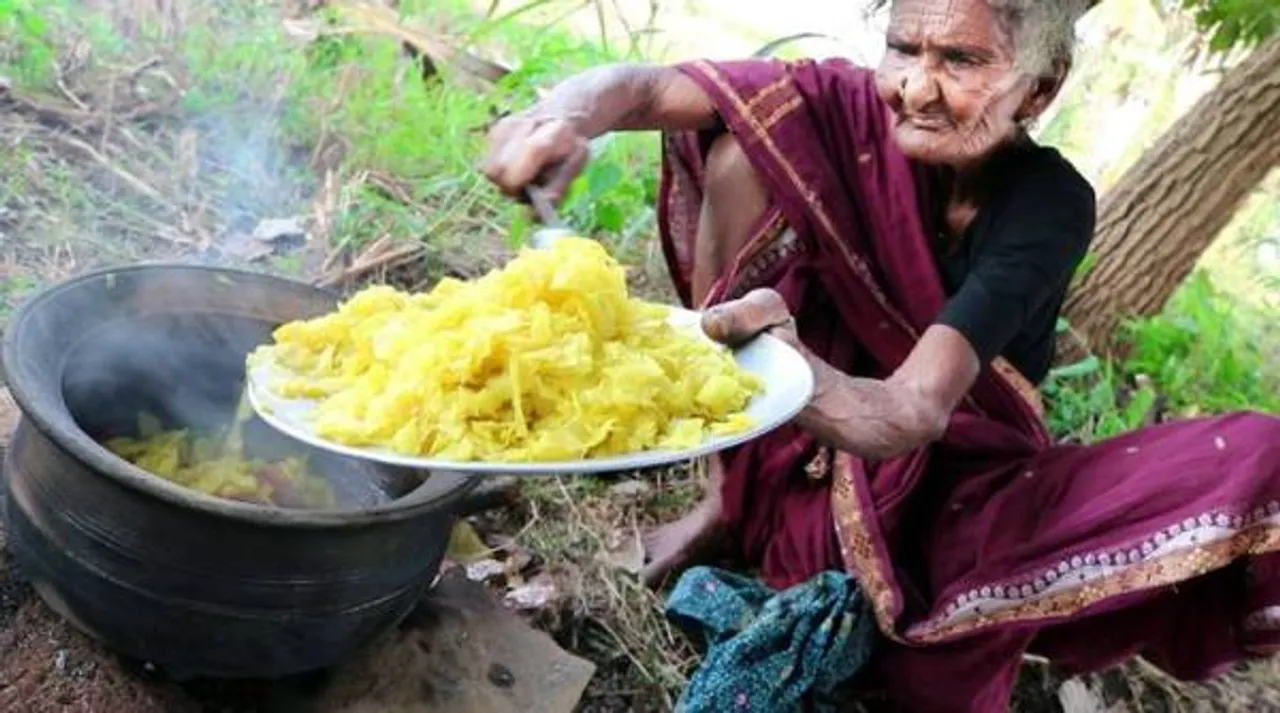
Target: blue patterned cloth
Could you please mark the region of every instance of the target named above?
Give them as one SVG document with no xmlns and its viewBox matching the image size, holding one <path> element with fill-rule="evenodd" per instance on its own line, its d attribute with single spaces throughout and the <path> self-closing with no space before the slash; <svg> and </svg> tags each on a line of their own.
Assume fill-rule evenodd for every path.
<svg viewBox="0 0 1280 713">
<path fill-rule="evenodd" d="M 870 609 L 854 579 L 843 572 L 825 572 L 804 583 L 778 593 L 756 580 L 702 566 L 688 570 L 677 584 L 666 605 L 667 616 L 695 636 L 702 634 L 706 648 L 704 660 L 675 709 L 680 713 L 790 713 L 794 711 L 835 711 L 834 694 L 837 688 L 851 679 L 868 661 L 877 633 Z"/>
</svg>

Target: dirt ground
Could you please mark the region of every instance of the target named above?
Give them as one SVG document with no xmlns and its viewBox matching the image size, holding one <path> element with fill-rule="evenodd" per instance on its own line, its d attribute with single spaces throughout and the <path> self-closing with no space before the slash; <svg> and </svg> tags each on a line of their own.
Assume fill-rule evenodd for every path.
<svg viewBox="0 0 1280 713">
<path fill-rule="evenodd" d="M 175 710 L 176 693 L 167 686 L 148 684 L 126 668 L 125 664 L 74 630 L 46 607 L 15 571 L 7 550 L 4 529 L 0 523 L 0 653 L 0 711 L 18 713 L 125 711 L 149 712 Z M 0 389 L 0 454 L 4 453 L 19 413 L 6 390 Z"/>
</svg>

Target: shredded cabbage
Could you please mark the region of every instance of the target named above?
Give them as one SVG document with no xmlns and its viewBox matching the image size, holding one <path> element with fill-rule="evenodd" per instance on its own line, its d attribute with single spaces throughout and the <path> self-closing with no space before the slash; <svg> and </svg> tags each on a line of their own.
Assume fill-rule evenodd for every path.
<svg viewBox="0 0 1280 713">
<path fill-rule="evenodd" d="M 299 457 L 269 462 L 244 457 L 240 435 L 243 422 L 239 417 L 225 436 L 209 435 L 197 436 L 185 429 L 165 430 L 154 416 L 144 413 L 139 416 L 138 438 L 123 437 L 106 440 L 103 445 L 117 455 L 144 470 L 179 485 L 217 497 L 286 508 L 322 509 L 335 507 L 335 495 L 327 480 L 307 473 L 306 459 Z"/>
<path fill-rule="evenodd" d="M 472 281 L 444 280 L 427 293 L 411 294 L 385 286 L 367 287 L 325 316 L 281 325 L 274 333 L 274 343 L 259 348 L 250 358 L 251 365 L 265 360 L 289 375 L 268 387 L 281 397 L 315 399 L 313 430 L 322 438 L 351 446 L 386 447 L 403 454 L 469 461 L 523 462 L 582 459 L 660 449 L 695 447 L 713 434 L 739 433 L 752 425 L 744 410 L 762 385 L 735 362 L 730 352 L 700 335 L 668 324 L 669 308 L 629 296 L 623 268 L 594 240 L 566 237 L 545 250 L 525 250 L 503 268 Z"/>
</svg>

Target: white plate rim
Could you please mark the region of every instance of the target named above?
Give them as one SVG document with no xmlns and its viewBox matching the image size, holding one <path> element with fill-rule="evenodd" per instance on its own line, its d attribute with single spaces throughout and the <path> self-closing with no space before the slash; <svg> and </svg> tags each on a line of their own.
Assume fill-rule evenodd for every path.
<svg viewBox="0 0 1280 713">
<path fill-rule="evenodd" d="M 680 450 L 658 450 L 573 461 L 505 462 L 460 461 L 410 456 L 387 449 L 351 446 L 320 438 L 302 425 L 276 415 L 282 406 L 306 400 L 284 399 L 259 386 L 252 369 L 247 371 L 246 384 L 249 401 L 256 414 L 272 427 L 291 438 L 321 450 L 358 459 L 423 471 L 456 472 L 480 475 L 515 475 L 534 476 L 585 475 L 639 470 L 666 466 L 698 459 L 754 440 L 790 422 L 811 401 L 815 388 L 815 378 L 811 367 L 797 349 L 772 335 L 762 334 L 733 351 L 738 352 L 753 346 L 783 355 L 799 367 L 797 397 L 783 409 L 771 414 L 767 420 L 758 419 L 752 427 L 739 433 L 710 437 L 696 447 Z M 671 323 L 682 326 L 697 325 L 701 317 L 700 312 L 669 306 Z"/>
</svg>

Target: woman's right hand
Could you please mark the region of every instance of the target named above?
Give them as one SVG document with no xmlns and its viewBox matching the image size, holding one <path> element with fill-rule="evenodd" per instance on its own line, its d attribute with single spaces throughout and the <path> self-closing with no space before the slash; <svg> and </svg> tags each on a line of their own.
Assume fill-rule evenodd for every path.
<svg viewBox="0 0 1280 713">
<path fill-rule="evenodd" d="M 490 129 L 488 151 L 481 167 L 484 174 L 508 196 L 523 200 L 526 188 L 532 184 L 541 186 L 554 203 L 559 204 L 570 185 L 583 169 L 590 155 L 588 138 L 573 118 L 548 117 L 522 114 L 503 118 Z"/>
<path fill-rule="evenodd" d="M 488 153 L 480 165 L 483 173 L 508 195 L 523 200 L 526 187 L 539 184 L 556 204 L 560 202 L 571 183 L 583 169 L 590 156 L 589 140 L 615 130 L 668 130 L 705 129 L 717 126 L 716 113 L 709 98 L 693 81 L 674 68 L 637 65 L 611 65 L 588 70 L 561 83 L 529 111 L 501 119 L 490 129 Z"/>
</svg>

